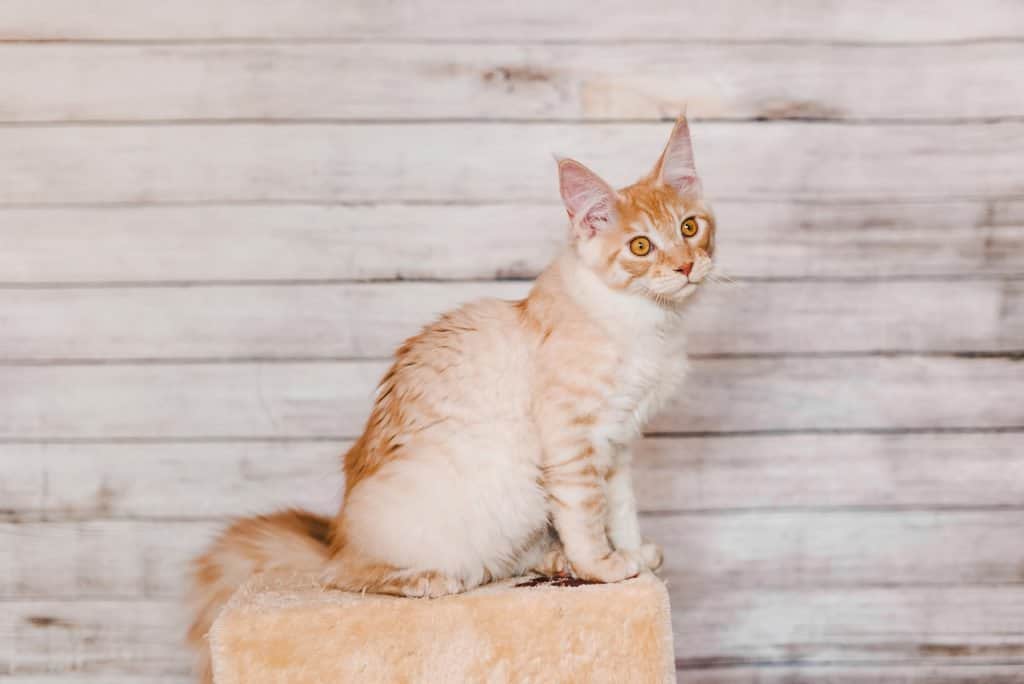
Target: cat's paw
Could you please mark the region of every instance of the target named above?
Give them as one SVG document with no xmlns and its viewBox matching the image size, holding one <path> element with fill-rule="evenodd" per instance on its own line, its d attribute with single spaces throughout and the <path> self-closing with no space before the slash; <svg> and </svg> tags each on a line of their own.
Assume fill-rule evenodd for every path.
<svg viewBox="0 0 1024 684">
<path fill-rule="evenodd" d="M 624 548 L 619 550 L 635 560 L 641 568 L 654 571 L 660 568 L 663 563 L 663 553 L 660 546 L 652 542 L 644 542 L 640 546 L 633 548 Z"/>
<path fill-rule="evenodd" d="M 638 575 L 642 568 L 641 564 L 628 554 L 618 551 L 614 551 L 603 558 L 590 561 L 586 563 L 573 563 L 573 567 L 577 576 L 581 578 L 606 583 L 618 582 Z"/>
<path fill-rule="evenodd" d="M 466 587 L 462 580 L 439 573 L 430 572 L 412 578 L 405 584 L 400 587 L 400 593 L 405 596 L 415 598 L 435 598 L 464 592 Z"/>
<path fill-rule="evenodd" d="M 341 578 L 342 576 L 340 567 L 334 563 L 328 563 L 328 565 L 322 570 L 318 579 L 318 584 L 326 589 L 337 589 L 346 590 L 346 584 Z"/>
<path fill-rule="evenodd" d="M 554 548 L 547 552 L 543 558 L 531 571 L 549 577 L 553 576 L 570 574 L 572 569 L 561 544 L 556 544 Z"/>
<path fill-rule="evenodd" d="M 658 569 L 662 566 L 664 559 L 662 548 L 658 544 L 651 542 L 645 542 L 635 551 L 636 555 L 640 561 L 648 569 L 653 571 Z"/>
</svg>

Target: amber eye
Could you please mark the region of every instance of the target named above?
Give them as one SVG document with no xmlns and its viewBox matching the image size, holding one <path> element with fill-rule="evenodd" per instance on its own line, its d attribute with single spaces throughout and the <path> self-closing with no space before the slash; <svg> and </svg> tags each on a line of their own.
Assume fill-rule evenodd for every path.
<svg viewBox="0 0 1024 684">
<path fill-rule="evenodd" d="M 699 227 L 696 219 L 691 217 L 683 221 L 680 227 L 681 234 L 687 238 L 693 237 L 698 233 Z"/>
<path fill-rule="evenodd" d="M 646 256 L 651 250 L 651 241 L 646 237 L 641 236 L 632 239 L 629 243 L 630 252 L 637 256 Z"/>
</svg>

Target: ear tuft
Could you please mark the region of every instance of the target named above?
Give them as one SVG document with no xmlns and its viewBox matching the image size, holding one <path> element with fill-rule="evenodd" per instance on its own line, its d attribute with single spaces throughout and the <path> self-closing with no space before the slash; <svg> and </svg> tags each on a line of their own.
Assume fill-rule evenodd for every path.
<svg viewBox="0 0 1024 684">
<path fill-rule="evenodd" d="M 586 237 L 590 237 L 610 224 L 614 218 L 616 193 L 606 182 L 582 164 L 572 159 L 558 159 L 560 190 L 564 205 L 575 229 Z"/>
<path fill-rule="evenodd" d="M 690 133 L 686 117 L 683 113 L 676 123 L 656 168 L 656 175 L 660 182 L 673 188 L 680 194 L 699 194 L 701 189 L 695 166 Z"/>
</svg>

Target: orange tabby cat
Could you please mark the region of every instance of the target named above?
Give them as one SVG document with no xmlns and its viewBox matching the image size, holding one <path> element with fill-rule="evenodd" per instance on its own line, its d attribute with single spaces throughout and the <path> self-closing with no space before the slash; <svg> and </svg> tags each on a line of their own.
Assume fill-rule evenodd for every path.
<svg viewBox="0 0 1024 684">
<path fill-rule="evenodd" d="M 682 307 L 712 270 L 714 219 L 696 174 L 687 122 L 681 117 L 652 173 L 618 192 L 577 161 L 559 161 L 560 190 L 571 224 L 569 247 L 540 275 L 526 300 L 516 301 L 481 300 L 446 314 L 398 348 L 396 360 L 380 382 L 365 431 L 344 458 L 345 487 L 344 506 L 333 521 L 296 510 L 236 521 L 195 564 L 193 596 L 197 613 L 189 637 L 199 647 L 219 609 L 239 584 L 256 571 L 281 568 L 317 572 L 328 587 L 422 597 L 450 594 L 533 569 L 547 573 L 566 571 L 591 580 L 613 583 L 662 564 L 660 548 L 641 539 L 630 475 L 630 445 L 685 375 L 686 363 Z"/>
</svg>

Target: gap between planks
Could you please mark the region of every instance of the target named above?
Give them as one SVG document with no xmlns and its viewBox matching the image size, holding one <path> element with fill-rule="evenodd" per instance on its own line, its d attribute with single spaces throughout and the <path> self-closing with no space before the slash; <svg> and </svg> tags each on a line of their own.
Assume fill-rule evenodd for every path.
<svg viewBox="0 0 1024 684">
<path fill-rule="evenodd" d="M 560 125 L 581 127 L 616 125 L 641 126 L 651 125 L 664 126 L 675 121 L 673 117 L 635 118 L 631 117 L 577 118 L 530 118 L 454 117 L 399 118 L 391 117 L 357 118 L 331 117 L 235 117 L 209 118 L 193 117 L 137 119 L 72 119 L 17 121 L 0 121 L 0 129 L 118 128 L 177 127 L 286 126 L 291 127 L 316 126 L 345 127 L 406 126 L 463 126 L 468 125 L 519 126 L 523 127 Z M 812 124 L 821 126 L 914 128 L 968 125 L 981 127 L 1024 122 L 1023 115 L 963 116 L 928 118 L 869 117 L 837 118 L 809 116 L 689 117 L 691 124 L 755 125 L 759 126 Z M 52 207 L 61 205 L 47 204 Z"/>
<path fill-rule="evenodd" d="M 403 126 L 430 125 L 515 125 L 519 126 L 564 125 L 576 126 L 670 124 L 674 122 L 674 117 L 655 117 L 643 118 L 621 117 L 569 118 L 449 117 L 400 118 L 394 117 L 357 118 L 331 117 L 307 117 L 299 118 L 283 117 L 232 117 L 210 118 L 195 117 L 132 119 L 63 119 L 20 121 L 0 120 L 0 128 L 137 128 L 178 126 L 182 127 L 219 125 L 228 126 L 376 126 L 380 125 Z M 979 126 L 1022 123 L 1024 119 L 1023 115 L 960 116 L 924 118 L 920 117 L 842 117 L 781 115 L 774 116 L 720 117 L 715 116 L 689 117 L 691 123 L 766 125 L 773 124 L 819 124 L 855 127 L 865 126 L 910 127 L 973 125 Z"/>
<path fill-rule="evenodd" d="M 350 278 L 220 279 L 159 280 L 147 281 L 82 281 L 70 282 L 50 281 L 22 282 L 0 281 L 0 290 L 39 290 L 205 288 L 284 287 L 423 283 L 432 284 L 472 285 L 495 283 L 532 283 L 536 278 L 532 276 L 500 276 L 469 278 L 464 277 L 450 278 L 416 276 L 410 277 Z M 852 283 L 948 282 L 950 277 L 930 274 L 886 274 L 882 275 L 841 275 L 831 276 L 811 275 L 747 276 L 731 278 L 726 286 L 767 283 Z M 958 282 L 1024 281 L 1024 270 L 1020 273 L 972 273 L 956 276 Z"/>
<path fill-rule="evenodd" d="M 866 515 L 988 513 L 998 514 L 1003 513 L 1012 514 L 1024 512 L 1024 504 L 944 504 L 864 505 L 811 506 L 785 506 L 781 505 L 696 509 L 640 510 L 639 515 L 641 520 L 667 519 L 740 517 L 752 515 L 812 515 L 847 514 Z M 0 525 L 36 525 L 61 526 L 72 524 L 106 523 L 141 524 L 200 524 L 223 525 L 244 516 L 240 514 L 208 515 L 146 515 L 87 513 L 79 515 L 68 515 L 0 508 Z M 270 502 L 266 510 L 253 511 L 252 516 L 291 506 L 279 506 Z M 979 586 L 1000 584 L 983 582 Z M 933 586 L 949 586 L 947 583 Z M 887 586 L 881 582 L 876 586 Z"/>
<path fill-rule="evenodd" d="M 752 40 L 812 41 L 826 44 L 848 42 L 924 44 L 1019 38 L 1022 20 L 1013 3 L 978 1 L 966 12 L 964 3 L 912 1 L 898 5 L 874 0 L 844 6 L 803 0 L 788 1 L 786 11 L 766 12 L 749 0 L 728 0 L 682 4 L 661 0 L 641 0 L 625 10 L 616 2 L 572 2 L 555 5 L 536 0 L 523 0 L 512 5 L 457 1 L 446 3 L 446 12 L 438 12 L 435 4 L 417 0 L 383 4 L 367 0 L 333 3 L 316 0 L 299 0 L 277 6 L 265 2 L 258 12 L 242 0 L 220 0 L 206 3 L 185 1 L 157 10 L 126 0 L 101 0 L 89 13 L 75 0 L 50 0 L 43 9 L 36 0 L 10 0 L 5 38 L 28 40 L 182 40 L 263 40 L 267 39 L 314 40 L 407 41 L 411 40 L 496 42 L 523 39 L 534 41 L 567 40 L 604 43 L 610 40 L 678 42 L 681 36 L 696 43 L 712 39 L 732 42 Z"/>
<path fill-rule="evenodd" d="M 271 356 L 178 357 L 168 356 L 155 357 L 99 358 L 80 358 L 68 357 L 32 359 L 6 358 L 0 360 L 0 367 L 152 366 L 189 366 L 251 364 L 299 364 L 373 362 L 393 362 L 394 356 L 281 355 Z M 885 349 L 881 350 L 849 351 L 747 352 L 721 353 L 688 353 L 688 358 L 692 360 L 754 360 L 878 358 L 895 359 L 908 358 L 973 359 L 1000 359 L 1014 361 L 1024 361 L 1024 350 L 977 351 Z"/>
<path fill-rule="evenodd" d="M 952 434 L 971 435 L 1024 433 L 1024 424 L 1004 426 L 906 427 L 882 428 L 866 427 L 766 429 L 708 431 L 704 430 L 682 431 L 658 431 L 645 433 L 644 439 L 675 439 L 740 438 L 764 436 L 834 435 L 937 435 Z M 58 444 L 66 445 L 129 444 L 224 444 L 228 443 L 257 444 L 265 443 L 273 444 L 329 443 L 353 440 L 359 436 L 339 433 L 301 436 L 275 435 L 246 435 L 108 436 L 86 437 L 0 437 L 0 445 L 35 445 Z"/>
</svg>

